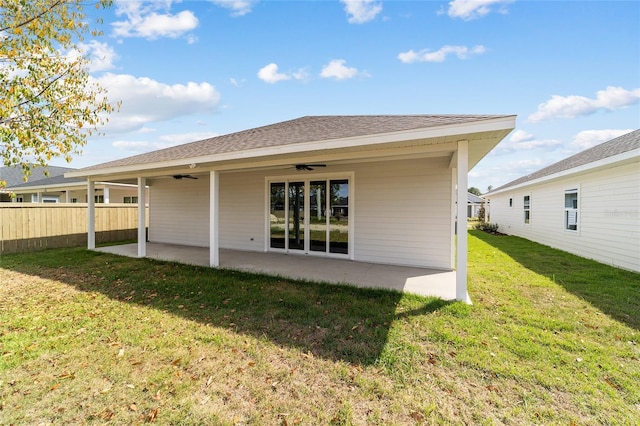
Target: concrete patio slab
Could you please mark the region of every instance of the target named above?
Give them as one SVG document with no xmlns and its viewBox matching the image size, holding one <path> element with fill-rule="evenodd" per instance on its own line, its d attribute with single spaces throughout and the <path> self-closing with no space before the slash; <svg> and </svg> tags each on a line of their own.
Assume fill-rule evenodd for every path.
<svg viewBox="0 0 640 426">
<path fill-rule="evenodd" d="M 446 300 L 455 300 L 456 271 L 447 271 L 410 267 L 376 264 L 324 257 L 266 252 L 255 252 L 220 249 L 220 268 L 269 274 L 289 278 L 331 283 L 353 285 L 364 288 L 380 288 L 389 289 L 426 296 L 434 296 Z M 157 243 L 147 243 L 146 252 L 149 258 L 202 266 L 209 266 L 209 248 Z M 137 244 L 120 245 L 95 248 L 97 251 L 137 258 Z"/>
</svg>

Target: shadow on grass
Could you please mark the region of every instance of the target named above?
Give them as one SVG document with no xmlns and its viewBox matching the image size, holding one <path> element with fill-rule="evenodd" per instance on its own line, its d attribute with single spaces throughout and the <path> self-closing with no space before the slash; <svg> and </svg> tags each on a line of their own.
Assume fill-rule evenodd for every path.
<svg viewBox="0 0 640 426">
<path fill-rule="evenodd" d="M 640 331 L 640 274 L 606 265 L 539 244 L 523 238 L 512 236 L 498 236 L 479 231 L 469 231 L 472 235 L 503 252 L 531 271 L 550 278 L 570 292 L 578 296 L 611 317 L 635 329 Z"/>
<path fill-rule="evenodd" d="M 433 298 L 417 298 L 410 312 L 396 313 L 396 308 L 403 295 L 398 292 L 305 282 L 257 274 L 192 266 L 169 262 L 146 259 L 136 259 L 78 249 L 56 249 L 35 253 L 0 257 L 0 267 L 22 273 L 63 282 L 86 292 L 99 292 L 114 300 L 155 308 L 186 319 L 263 339 L 268 339 L 278 345 L 296 348 L 322 358 L 364 365 L 374 364 L 383 352 L 392 323 L 401 317 L 430 314 L 452 303 Z"/>
</svg>

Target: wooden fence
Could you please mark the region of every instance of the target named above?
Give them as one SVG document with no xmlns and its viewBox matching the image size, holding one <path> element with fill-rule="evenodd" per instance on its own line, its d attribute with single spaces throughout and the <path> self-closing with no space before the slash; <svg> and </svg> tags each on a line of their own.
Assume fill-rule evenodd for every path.
<svg viewBox="0 0 640 426">
<path fill-rule="evenodd" d="M 57 247 L 75 247 L 87 245 L 88 209 L 86 203 L 70 204 L 63 203 L 47 204 L 25 203 L 0 203 L 0 254 L 33 251 Z M 127 204 L 96 204 L 95 224 L 96 236 L 96 244 L 133 239 L 137 239 L 138 215 L 137 205 Z"/>
</svg>

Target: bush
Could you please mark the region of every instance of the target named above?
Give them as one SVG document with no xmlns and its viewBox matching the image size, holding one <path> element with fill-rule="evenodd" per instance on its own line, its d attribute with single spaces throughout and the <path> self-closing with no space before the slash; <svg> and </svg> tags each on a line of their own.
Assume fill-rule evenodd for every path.
<svg viewBox="0 0 640 426">
<path fill-rule="evenodd" d="M 499 224 L 495 223 L 482 222 L 477 224 L 474 227 L 474 229 L 479 230 L 486 232 L 492 233 L 496 233 L 498 232 Z"/>
</svg>

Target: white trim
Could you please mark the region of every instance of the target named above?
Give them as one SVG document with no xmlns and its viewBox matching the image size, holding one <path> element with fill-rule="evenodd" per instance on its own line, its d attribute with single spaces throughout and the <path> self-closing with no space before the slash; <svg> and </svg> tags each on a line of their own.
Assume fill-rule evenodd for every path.
<svg viewBox="0 0 640 426">
<path fill-rule="evenodd" d="M 463 140 L 458 141 L 457 178 L 457 237 L 456 278 L 456 300 L 470 304 L 472 304 L 467 292 L 467 259 L 468 241 L 467 234 L 467 212 L 468 164 L 468 141 Z"/>
<path fill-rule="evenodd" d="M 95 249 L 95 200 L 94 198 L 95 194 L 95 183 L 89 179 L 87 182 L 87 203 L 88 211 L 87 209 L 88 219 L 88 235 L 87 242 L 89 250 Z"/>
<path fill-rule="evenodd" d="M 146 257 L 146 187 L 146 179 L 143 177 L 138 177 L 138 202 L 137 206 L 138 212 L 138 231 L 137 236 L 138 242 L 137 241 L 138 257 Z"/>
<path fill-rule="evenodd" d="M 210 192 L 209 196 L 210 204 L 209 210 L 210 228 L 210 233 L 209 237 L 210 245 L 210 260 L 209 262 L 211 267 L 219 267 L 219 189 L 220 173 L 217 171 L 210 171 Z"/>
</svg>

